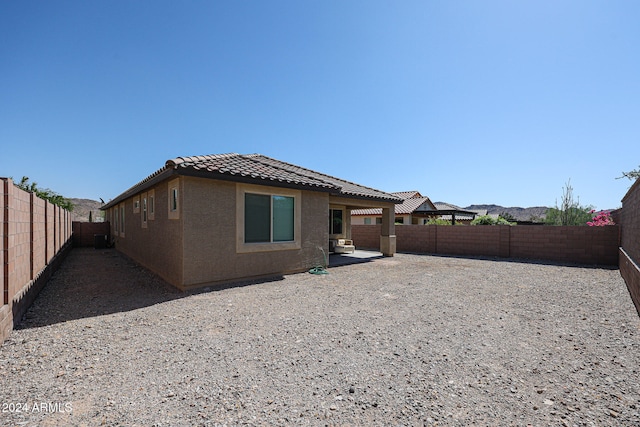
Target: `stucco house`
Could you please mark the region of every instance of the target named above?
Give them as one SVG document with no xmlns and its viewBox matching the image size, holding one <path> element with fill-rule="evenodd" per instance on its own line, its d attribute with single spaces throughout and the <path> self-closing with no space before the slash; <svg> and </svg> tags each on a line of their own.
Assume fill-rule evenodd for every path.
<svg viewBox="0 0 640 427">
<path fill-rule="evenodd" d="M 392 192 L 391 194 L 398 197 L 403 201 L 395 205 L 394 212 L 395 217 L 394 222 L 398 224 L 425 224 L 432 217 L 437 209 L 428 197 L 423 196 L 417 191 Z M 352 224 L 359 225 L 380 224 L 382 221 L 383 210 L 379 208 L 369 208 L 365 209 L 356 209 L 351 212 L 352 220 Z"/>
<path fill-rule="evenodd" d="M 487 210 L 467 210 L 452 204 L 441 202 L 436 202 L 435 205 L 440 212 L 444 213 L 439 218 L 456 224 L 465 225 L 469 225 L 478 216 L 487 215 Z"/>
<path fill-rule="evenodd" d="M 395 205 L 395 224 L 426 225 L 430 219 L 437 218 L 449 221 L 453 224 L 468 224 L 478 215 L 483 211 L 474 211 L 466 210 L 454 205 L 443 203 L 434 203 L 427 197 L 422 195 L 417 191 L 392 192 L 391 194 L 400 198 L 402 202 Z M 379 208 L 369 208 L 352 210 L 351 215 L 352 216 L 351 223 L 354 225 L 361 225 L 380 224 L 382 221 L 382 210 Z"/>
<path fill-rule="evenodd" d="M 330 239 L 351 239 L 350 210 L 375 207 L 382 210 L 380 245 L 382 255 L 393 256 L 395 252 L 394 205 L 402 201 L 400 197 L 258 154 L 244 155 L 233 153 L 226 154 L 175 158 L 166 162 L 164 166 L 106 204 L 102 207 L 110 224 L 110 240 L 118 250 L 182 290 L 236 281 L 299 272 L 324 264 L 325 255 L 329 250 Z"/>
</svg>

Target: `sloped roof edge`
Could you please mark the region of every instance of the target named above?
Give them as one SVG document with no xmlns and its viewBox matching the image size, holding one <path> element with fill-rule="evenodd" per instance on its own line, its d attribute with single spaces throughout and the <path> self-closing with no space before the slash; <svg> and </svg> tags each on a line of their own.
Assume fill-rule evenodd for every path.
<svg viewBox="0 0 640 427">
<path fill-rule="evenodd" d="M 392 194 L 357 184 L 259 154 L 242 155 L 237 153 L 181 157 L 167 160 L 164 167 L 156 171 L 104 205 L 101 209 L 107 209 L 173 175 L 184 175 L 251 183 L 262 185 L 304 189 L 331 193 L 354 198 L 374 200 L 395 203 L 401 203 L 402 199 Z"/>
</svg>

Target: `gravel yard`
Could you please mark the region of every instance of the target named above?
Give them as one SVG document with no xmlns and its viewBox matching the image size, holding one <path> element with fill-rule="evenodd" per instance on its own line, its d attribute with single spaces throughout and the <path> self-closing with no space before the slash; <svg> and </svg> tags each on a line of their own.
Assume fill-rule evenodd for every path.
<svg viewBox="0 0 640 427">
<path fill-rule="evenodd" d="M 640 320 L 618 270 L 406 254 L 330 269 L 330 275 L 294 274 L 275 280 L 210 291 L 181 293 L 112 250 L 74 249 L 38 298 L 21 325 L 0 348 L 1 405 L 0 425 L 234 426 L 238 425 L 489 426 L 640 426 Z"/>
</svg>

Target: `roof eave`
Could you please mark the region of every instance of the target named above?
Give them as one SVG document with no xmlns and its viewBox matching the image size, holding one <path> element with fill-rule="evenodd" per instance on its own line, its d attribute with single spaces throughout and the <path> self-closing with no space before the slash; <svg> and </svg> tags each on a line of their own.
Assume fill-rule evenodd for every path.
<svg viewBox="0 0 640 427">
<path fill-rule="evenodd" d="M 102 210 L 106 210 L 116 205 L 122 201 L 151 187 L 167 179 L 176 173 L 175 169 L 169 168 L 165 168 L 164 170 L 157 172 L 151 177 L 132 187 L 104 205 L 99 208 Z"/>
<path fill-rule="evenodd" d="M 179 175 L 209 179 L 213 179 L 234 182 L 238 182 L 250 184 L 271 186 L 276 187 L 323 192 L 334 194 L 340 194 L 340 189 L 336 187 L 327 187 L 307 185 L 288 181 L 271 180 L 262 178 L 236 174 L 226 174 L 203 169 L 199 169 L 178 167 L 175 173 Z"/>
</svg>

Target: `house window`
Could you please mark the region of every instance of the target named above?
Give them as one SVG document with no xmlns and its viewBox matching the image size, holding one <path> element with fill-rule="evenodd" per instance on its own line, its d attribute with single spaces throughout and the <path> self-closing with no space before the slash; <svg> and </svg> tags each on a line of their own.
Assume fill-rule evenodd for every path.
<svg viewBox="0 0 640 427">
<path fill-rule="evenodd" d="M 114 227 L 115 234 L 117 235 L 119 231 L 119 217 L 118 213 L 119 209 L 118 207 L 115 207 L 112 211 Z"/>
<path fill-rule="evenodd" d="M 248 253 L 293 250 L 299 250 L 302 245 L 301 241 L 302 213 L 302 193 L 298 190 L 279 188 L 272 188 L 264 186 L 245 184 L 236 184 L 236 249 L 238 253 Z"/>
<path fill-rule="evenodd" d="M 395 217 L 395 224 L 404 224 L 404 218 L 402 217 Z"/>
<path fill-rule="evenodd" d="M 136 196 L 135 200 L 134 198 L 133 209 L 133 213 L 140 213 L 140 196 Z"/>
<path fill-rule="evenodd" d="M 120 236 L 123 237 L 124 237 L 125 231 L 125 206 L 123 203 L 120 207 Z"/>
<path fill-rule="evenodd" d="M 364 218 L 364 224 L 367 225 L 371 225 L 371 218 L 366 217 L 368 218 Z"/>
<path fill-rule="evenodd" d="M 149 219 L 154 219 L 155 209 L 155 199 L 153 191 L 149 196 Z"/>
<path fill-rule="evenodd" d="M 294 212 L 295 205 L 293 197 L 287 196 L 245 193 L 245 243 L 255 243 L 288 242 L 294 241 L 294 221 L 295 217 Z"/>
<path fill-rule="evenodd" d="M 171 211 L 177 211 L 178 207 L 178 189 L 176 188 L 172 188 L 171 195 Z"/>
<path fill-rule="evenodd" d="M 168 215 L 169 219 L 179 219 L 179 210 L 180 206 L 179 191 L 179 180 L 177 179 L 169 182 L 168 193 L 168 207 L 169 213 Z"/>
<path fill-rule="evenodd" d="M 335 235 L 339 235 L 343 234 L 343 210 L 339 209 L 330 209 L 329 226 L 330 234 Z"/>
<path fill-rule="evenodd" d="M 376 225 L 381 225 L 382 223 L 382 218 L 376 218 Z"/>
<path fill-rule="evenodd" d="M 147 198 L 145 194 L 142 199 L 142 226 L 145 227 L 146 227 L 147 224 L 148 214 Z"/>
</svg>

